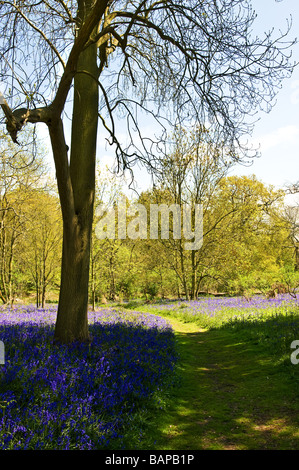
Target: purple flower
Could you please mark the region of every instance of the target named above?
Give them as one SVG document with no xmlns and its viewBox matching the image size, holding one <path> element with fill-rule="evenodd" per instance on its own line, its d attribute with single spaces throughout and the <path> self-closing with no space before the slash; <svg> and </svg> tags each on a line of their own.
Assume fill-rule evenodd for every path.
<svg viewBox="0 0 299 470">
<path fill-rule="evenodd" d="M 174 344 L 174 335 L 167 321 L 154 315 L 143 314 L 138 312 L 123 312 L 111 309 L 104 309 L 89 314 L 90 329 L 93 337 L 91 346 L 79 345 L 76 349 L 52 346 L 57 309 L 52 306 L 46 309 L 37 309 L 32 306 L 12 308 L 0 308 L 0 339 L 5 343 L 6 361 L 2 368 L 2 375 L 0 385 L 0 449 L 94 449 L 107 447 L 110 441 L 121 435 L 130 415 L 135 412 L 135 404 L 145 405 L 158 386 L 166 387 L 171 383 L 176 356 Z"/>
</svg>

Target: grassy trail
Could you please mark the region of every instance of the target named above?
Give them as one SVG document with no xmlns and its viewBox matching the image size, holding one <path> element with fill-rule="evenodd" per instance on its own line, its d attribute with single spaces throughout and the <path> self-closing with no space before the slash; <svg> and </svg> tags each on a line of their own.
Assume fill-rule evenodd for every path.
<svg viewBox="0 0 299 470">
<path fill-rule="evenodd" d="M 290 376 L 285 373 L 281 365 L 277 365 L 261 345 L 228 330 L 203 330 L 194 324 L 183 323 L 168 317 L 175 331 L 180 355 L 180 369 L 181 381 L 167 409 L 160 414 L 153 433 L 154 444 L 152 448 L 162 450 L 209 450 L 286 449 L 299 449 L 299 401 L 298 392 L 291 381 Z"/>
</svg>

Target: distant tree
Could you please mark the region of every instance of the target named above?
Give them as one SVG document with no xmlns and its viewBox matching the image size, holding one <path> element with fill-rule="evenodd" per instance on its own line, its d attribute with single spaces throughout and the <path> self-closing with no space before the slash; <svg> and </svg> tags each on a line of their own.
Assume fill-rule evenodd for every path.
<svg viewBox="0 0 299 470">
<path fill-rule="evenodd" d="M 23 145 L 16 150 L 9 138 L 2 133 L 0 136 L 0 152 L 1 156 L 0 163 L 0 297 L 3 303 L 13 303 L 17 287 L 17 280 L 21 269 L 18 257 L 23 240 L 26 236 L 28 228 L 28 214 L 27 209 L 32 197 L 33 191 L 38 187 L 42 188 L 45 183 L 46 168 L 43 162 L 43 156 L 41 151 L 34 155 L 32 132 L 25 132 Z"/>
<path fill-rule="evenodd" d="M 294 255 L 294 269 L 299 272 L 299 203 L 298 205 L 286 206 L 283 214 L 282 215 L 283 220 L 286 222 L 289 227 L 289 238 L 290 246 L 292 247 Z"/>
<path fill-rule="evenodd" d="M 96 297 L 100 300 L 106 296 L 112 299 L 116 297 L 116 290 L 115 279 L 118 261 L 117 254 L 121 248 L 122 242 L 116 238 L 112 239 L 106 238 L 102 239 L 98 239 L 97 232 L 97 225 L 103 216 L 110 213 L 117 201 L 122 196 L 123 179 L 116 176 L 106 167 L 98 170 L 96 174 L 95 215 L 94 220 L 94 225 L 91 238 L 91 258 L 90 281 L 90 293 L 94 310 Z M 115 220 L 115 224 L 117 224 L 116 213 L 112 216 Z"/>
<path fill-rule="evenodd" d="M 50 287 L 55 288 L 59 281 L 60 252 L 62 240 L 61 221 L 61 215 L 59 205 L 59 201 L 55 195 L 51 195 L 48 191 L 42 191 L 38 190 L 32 191 L 31 197 L 26 206 L 26 236 L 22 243 L 23 252 L 19 254 L 20 258 L 24 261 L 27 273 L 30 273 L 35 289 L 36 295 L 36 305 L 45 307 L 47 291 Z"/>
<path fill-rule="evenodd" d="M 195 206 L 201 206 L 203 221 L 203 236 L 206 244 L 196 247 L 195 238 L 193 242 L 194 246 L 191 250 L 184 249 L 187 241 L 182 225 L 181 230 L 181 237 L 177 239 L 172 236 L 165 240 L 160 240 L 168 254 L 167 258 L 168 264 L 176 273 L 182 286 L 180 290 L 184 292 L 187 299 L 196 297 L 202 276 L 207 276 L 203 271 L 198 278 L 200 272 L 199 268 L 206 259 L 205 251 L 210 250 L 207 240 L 211 240 L 219 228 L 223 219 L 231 214 L 234 209 L 229 208 L 212 220 L 209 215 L 212 206 L 216 204 L 214 198 L 217 193 L 219 185 L 236 159 L 235 155 L 227 148 L 225 144 L 217 141 L 212 133 L 197 125 L 191 132 L 179 129 L 174 135 L 173 144 L 169 150 L 169 154 L 164 157 L 162 175 L 158 180 L 159 184 L 158 188 L 149 195 L 151 202 L 176 204 L 181 207 L 185 204 L 191 208 L 191 231 L 195 231 Z M 183 223 L 183 213 L 180 219 Z M 206 222 L 211 219 L 211 223 Z"/>
<path fill-rule="evenodd" d="M 232 148 L 240 145 L 240 138 L 251 129 L 252 121 L 250 117 L 261 107 L 268 111 L 281 82 L 292 71 L 286 41 L 289 30 L 274 37 L 270 32 L 260 39 L 251 34 L 255 16 L 248 0 L 223 0 L 207 2 L 202 0 L 73 0 L 69 2 L 46 0 L 35 3 L 24 0 L 9 0 L 0 3 L 0 19 L 1 31 L 0 46 L 1 60 L 0 79 L 7 83 L 6 98 L 1 105 L 7 120 L 7 128 L 14 142 L 19 138 L 19 133 L 26 123 L 44 123 L 48 128 L 52 146 L 63 220 L 63 247 L 60 294 L 55 334 L 55 341 L 66 343 L 76 340 L 85 341 L 89 340 L 87 314 L 90 251 L 95 185 L 95 170 L 98 121 L 102 124 L 116 153 L 118 168 L 132 170 L 134 163 L 146 163 L 150 169 L 155 169 L 159 159 L 159 152 L 168 128 L 171 124 L 204 123 L 214 128 L 222 141 Z M 71 141 L 68 145 L 65 139 L 63 115 L 69 98 L 73 103 Z M 149 133 L 142 133 L 142 120 L 148 126 L 154 123 L 162 126 L 162 137 L 154 138 L 155 128 Z"/>
<path fill-rule="evenodd" d="M 214 232 L 210 245 L 211 269 L 216 273 L 214 287 L 229 291 L 234 284 L 236 293 L 244 293 L 250 290 L 259 290 L 263 283 L 269 287 L 283 266 L 289 263 L 290 255 L 286 242 L 289 235 L 288 227 L 280 218 L 284 208 L 284 191 L 278 190 L 271 186 L 267 186 L 253 175 L 249 177 L 243 176 L 239 177 L 235 176 L 226 177 L 221 183 L 216 194 L 210 217 L 218 219 L 220 214 L 232 213 L 224 219 L 219 231 Z"/>
</svg>

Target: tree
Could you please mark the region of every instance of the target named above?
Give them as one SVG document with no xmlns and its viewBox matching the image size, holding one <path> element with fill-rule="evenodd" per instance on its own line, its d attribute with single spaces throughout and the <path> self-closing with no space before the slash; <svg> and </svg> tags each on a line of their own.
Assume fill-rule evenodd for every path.
<svg viewBox="0 0 299 470">
<path fill-rule="evenodd" d="M 191 231 L 195 234 L 195 227 L 199 230 L 199 214 L 197 214 L 197 227 L 195 220 L 195 207 L 200 206 L 202 210 L 204 247 L 200 242 L 198 232 L 196 244 L 195 236 L 192 249 L 185 249 L 186 240 L 183 229 L 180 238 L 170 237 L 169 239 L 160 241 L 168 253 L 167 259 L 169 265 L 176 273 L 180 281 L 181 286 L 187 300 L 196 298 L 202 276 L 207 276 L 206 272 L 202 271 L 198 279 L 199 268 L 206 257 L 204 252 L 210 249 L 210 244 L 216 231 L 219 231 L 223 219 L 231 214 L 231 208 L 212 220 L 209 215 L 211 208 L 215 203 L 214 198 L 220 183 L 231 167 L 235 159 L 235 155 L 222 143 L 215 140 L 214 135 L 201 126 L 189 132 L 180 129 L 174 134 L 173 145 L 170 149 L 169 154 L 164 157 L 162 176 L 159 182 L 161 188 L 152 192 L 152 200 L 158 199 L 154 202 L 161 203 L 175 204 L 181 207 L 185 204 L 191 208 Z M 184 213 L 180 219 L 184 222 Z"/>
<path fill-rule="evenodd" d="M 291 253 L 286 244 L 289 233 L 287 225 L 281 218 L 284 207 L 284 192 L 265 185 L 253 175 L 249 177 L 240 177 L 232 176 L 223 179 L 218 187 L 211 215 L 212 218 L 219 218 L 220 213 L 230 213 L 229 217 L 225 219 L 220 231 L 213 236 L 211 253 L 214 259 L 213 267 L 218 276 L 215 280 L 214 287 L 237 293 L 248 293 L 255 290 L 268 289 L 278 276 L 279 270 L 289 263 Z"/>
<path fill-rule="evenodd" d="M 16 152 L 10 140 L 7 136 L 0 134 L 0 151 L 1 155 L 0 166 L 1 177 L 0 178 L 0 297 L 3 303 L 13 302 L 15 294 L 16 284 L 16 279 L 20 270 L 20 266 L 16 255 L 21 251 L 20 247 L 28 229 L 28 215 L 27 208 L 31 203 L 33 191 L 38 187 L 43 187 L 46 168 L 43 162 L 41 151 L 34 156 L 34 150 L 32 147 L 32 133 L 24 132 L 24 144 Z"/>
<path fill-rule="evenodd" d="M 40 191 L 36 190 L 32 192 L 31 197 L 26 206 L 27 223 L 26 236 L 22 247 L 24 252 L 20 254 L 20 258 L 24 260 L 24 264 L 31 275 L 35 287 L 36 297 L 36 305 L 45 308 L 46 297 L 47 291 L 50 285 L 55 286 L 59 277 L 59 265 L 60 259 L 59 254 L 59 250 L 61 246 L 61 218 L 57 196 L 53 195 L 46 191 Z"/>
<path fill-rule="evenodd" d="M 94 311 L 96 295 L 103 297 L 107 296 L 113 300 L 116 294 L 115 289 L 115 276 L 116 262 L 118 265 L 118 253 L 121 248 L 122 240 L 101 238 L 96 235 L 97 225 L 103 216 L 111 213 L 117 200 L 122 196 L 122 192 L 123 180 L 115 175 L 109 172 L 108 168 L 97 170 L 96 181 L 96 189 L 95 200 L 96 208 L 94 220 L 94 227 L 92 232 L 91 251 L 91 260 L 90 281 L 92 304 Z M 110 216 L 115 218 L 115 215 Z M 114 223 L 117 224 L 117 219 Z"/>
<path fill-rule="evenodd" d="M 203 123 L 216 129 L 221 140 L 232 148 L 240 145 L 240 137 L 250 131 L 253 123 L 249 117 L 262 106 L 269 110 L 282 79 L 292 71 L 285 38 L 289 31 L 274 38 L 270 33 L 260 39 L 250 35 L 255 16 L 247 0 L 223 0 L 208 2 L 200 0 L 80 0 L 71 2 L 46 0 L 35 3 L 24 0 L 0 1 L 0 22 L 3 33 L 0 40 L 1 62 L 0 78 L 10 86 L 1 105 L 7 119 L 7 129 L 13 141 L 17 143 L 19 133 L 26 123 L 44 123 L 48 127 L 55 165 L 63 222 L 63 245 L 60 294 L 54 340 L 65 343 L 89 340 L 87 315 L 89 267 L 95 184 L 95 170 L 98 121 L 102 124 L 110 143 L 115 149 L 118 167 L 132 170 L 135 163 L 143 162 L 152 170 L 159 164 L 161 138 L 142 134 L 142 119 L 162 126 L 160 136 L 165 138 L 168 125 L 192 122 Z M 68 98 L 72 101 L 72 125 L 70 146 L 66 142 L 64 128 Z M 125 124 L 128 134 L 123 138 Z"/>
<path fill-rule="evenodd" d="M 282 216 L 283 220 L 288 224 L 289 228 L 289 237 L 290 245 L 294 251 L 294 267 L 295 271 L 299 271 L 299 204 L 295 206 L 286 206 L 284 213 Z"/>
</svg>

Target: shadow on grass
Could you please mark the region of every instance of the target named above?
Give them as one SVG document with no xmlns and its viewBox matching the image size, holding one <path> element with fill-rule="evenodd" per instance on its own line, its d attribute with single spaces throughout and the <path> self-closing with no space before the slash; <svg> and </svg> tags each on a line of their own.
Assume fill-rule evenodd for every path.
<svg viewBox="0 0 299 470">
<path fill-rule="evenodd" d="M 228 450 L 265 449 L 299 449 L 299 399 L 298 388 L 299 367 L 290 363 L 290 344 L 292 340 L 299 339 L 297 332 L 298 322 L 296 318 L 276 317 L 259 323 L 235 322 L 233 325 L 196 333 L 186 333 L 178 332 L 176 336 L 181 359 L 179 367 L 180 385 L 172 396 L 170 404 L 156 423 L 155 448 L 170 450 L 224 449 Z"/>
</svg>

